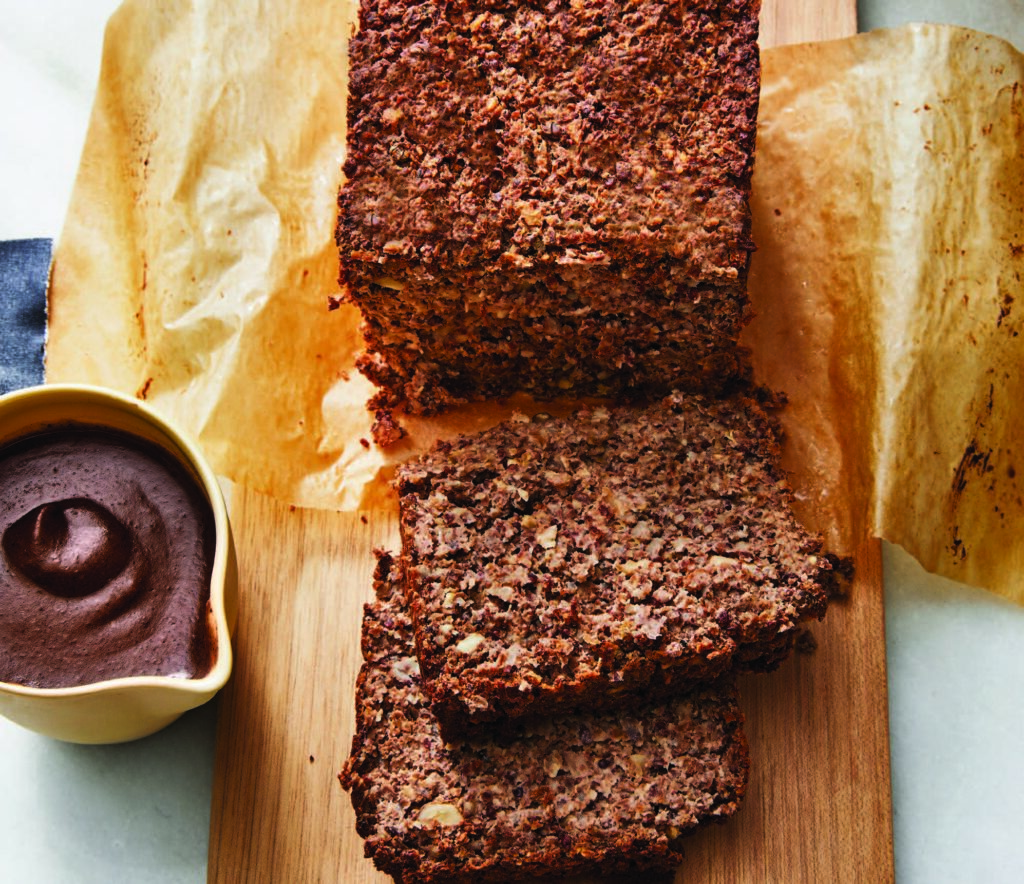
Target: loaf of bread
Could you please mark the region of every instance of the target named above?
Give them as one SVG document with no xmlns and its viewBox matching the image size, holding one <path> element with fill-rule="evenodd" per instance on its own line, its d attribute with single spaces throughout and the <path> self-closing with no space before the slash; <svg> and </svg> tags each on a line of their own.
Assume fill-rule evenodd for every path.
<svg viewBox="0 0 1024 884">
<path fill-rule="evenodd" d="M 646 869 L 671 869 L 681 862 L 683 837 L 704 821 L 723 821 L 736 811 L 748 778 L 748 754 L 734 689 L 725 683 L 662 703 L 638 702 L 635 711 L 561 716 L 477 740 L 446 743 L 422 691 L 410 624 L 388 555 L 381 555 L 377 570 L 378 600 L 366 607 L 363 629 L 364 664 L 358 676 L 355 732 L 350 756 L 339 777 L 349 791 L 367 856 L 400 884 L 470 884 L 517 880 L 540 874 L 639 872 Z"/>
<path fill-rule="evenodd" d="M 760 77 L 757 41 L 759 0 L 555 0 L 549 3 L 362 0 L 359 31 L 351 39 L 348 144 L 337 229 L 343 291 L 362 311 L 367 349 L 359 366 L 380 389 L 373 406 L 388 413 L 401 403 L 411 412 L 428 413 L 469 400 L 496 398 L 521 389 L 542 399 L 565 395 L 609 396 L 680 388 L 713 391 L 748 369 L 736 339 L 748 316 L 745 283 L 751 246 L 749 200 Z"/>
<path fill-rule="evenodd" d="M 648 407 L 588 408 L 570 417 L 511 420 L 482 433 L 460 437 L 400 466 L 397 473 L 403 569 L 425 688 L 447 733 L 501 719 L 619 705 L 637 690 L 670 692 L 717 676 L 731 667 L 769 669 L 786 654 L 804 621 L 823 616 L 834 572 L 817 536 L 806 531 L 793 515 L 790 490 L 778 464 L 778 425 L 761 404 L 745 394 L 719 399 L 676 393 Z"/>
</svg>

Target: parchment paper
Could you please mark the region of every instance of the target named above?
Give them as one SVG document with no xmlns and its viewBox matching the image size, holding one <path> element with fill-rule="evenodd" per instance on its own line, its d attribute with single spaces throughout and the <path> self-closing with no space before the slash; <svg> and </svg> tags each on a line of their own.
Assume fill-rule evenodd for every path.
<svg viewBox="0 0 1024 884">
<path fill-rule="evenodd" d="M 1024 360 L 1024 57 L 1003 41 L 956 27 L 914 26 L 838 41 L 766 50 L 753 200 L 755 254 L 750 285 L 757 316 L 747 331 L 759 380 L 788 394 L 786 460 L 805 520 L 843 554 L 871 534 L 907 547 L 930 570 L 1024 601 L 1024 401 L 1020 368 Z M 109 23 L 98 95 L 65 229 L 57 248 L 51 288 L 47 380 L 96 382 L 144 397 L 194 434 L 222 475 L 302 506 L 350 509 L 389 505 L 387 479 L 393 463 L 445 434 L 489 425 L 527 402 L 496 403 L 409 425 L 410 437 L 386 452 L 370 444 L 369 385 L 352 367 L 361 345 L 354 308 L 328 309 L 338 286 L 332 227 L 344 148 L 345 44 L 354 22 L 350 3 L 271 0 L 255 18 L 231 2 L 126 3 Z"/>
</svg>

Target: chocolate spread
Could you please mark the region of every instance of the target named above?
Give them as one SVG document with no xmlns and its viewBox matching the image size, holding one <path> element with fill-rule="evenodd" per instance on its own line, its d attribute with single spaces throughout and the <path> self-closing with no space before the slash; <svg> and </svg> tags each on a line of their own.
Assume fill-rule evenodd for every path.
<svg viewBox="0 0 1024 884">
<path fill-rule="evenodd" d="M 155 445 L 127 434 L 78 425 L 68 425 L 17 440 L 0 450 L 0 681 L 42 688 L 67 687 L 134 675 L 201 677 L 212 667 L 212 641 L 208 617 L 209 586 L 214 546 L 213 514 L 199 486 L 171 456 Z"/>
</svg>

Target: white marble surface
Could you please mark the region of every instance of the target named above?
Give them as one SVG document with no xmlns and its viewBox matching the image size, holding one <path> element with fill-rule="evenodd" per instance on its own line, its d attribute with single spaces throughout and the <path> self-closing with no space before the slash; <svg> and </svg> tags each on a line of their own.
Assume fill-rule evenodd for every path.
<svg viewBox="0 0 1024 884">
<path fill-rule="evenodd" d="M 907 883 L 974 882 L 1017 884 L 1024 875 L 1024 610 L 977 591 L 928 576 L 906 554 L 887 546 L 885 565 L 894 816 L 898 881 Z M 81 884 L 201 882 L 205 880 L 215 715 L 213 703 L 153 737 L 118 747 L 78 747 L 46 740 L 0 719 L 0 882 L 4 884 Z M 119 3 L 109 0 L 0 0 L 0 238 L 58 236 L 86 130 L 99 65 L 105 21 Z M 861 0 L 861 29 L 925 20 L 962 24 L 1006 36 L 1024 48 L 1024 0 Z M 822 832 L 823 842 L 838 834 Z"/>
</svg>

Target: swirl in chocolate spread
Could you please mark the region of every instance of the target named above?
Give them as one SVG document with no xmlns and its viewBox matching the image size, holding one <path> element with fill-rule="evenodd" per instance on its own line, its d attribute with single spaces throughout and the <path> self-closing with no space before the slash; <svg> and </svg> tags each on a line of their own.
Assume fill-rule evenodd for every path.
<svg viewBox="0 0 1024 884">
<path fill-rule="evenodd" d="M 71 424 L 21 439 L 0 450 L 0 681 L 45 688 L 74 686 L 134 675 L 201 677 L 212 667 L 212 636 L 207 614 L 214 542 L 213 516 L 208 502 L 192 477 L 162 449 L 131 435 Z"/>
</svg>

